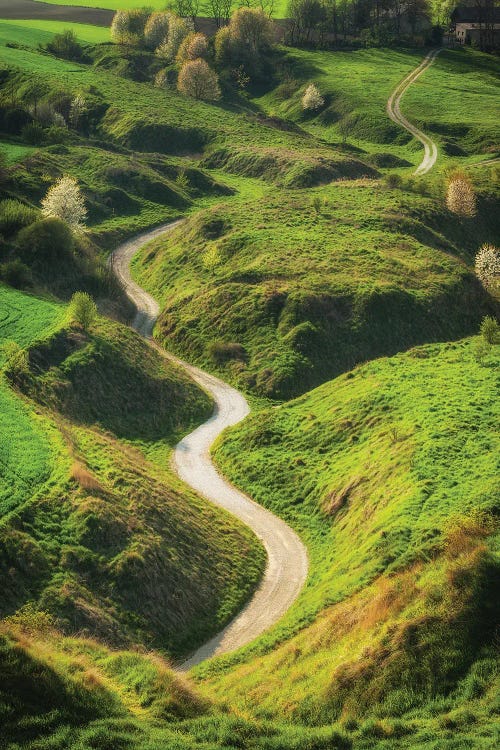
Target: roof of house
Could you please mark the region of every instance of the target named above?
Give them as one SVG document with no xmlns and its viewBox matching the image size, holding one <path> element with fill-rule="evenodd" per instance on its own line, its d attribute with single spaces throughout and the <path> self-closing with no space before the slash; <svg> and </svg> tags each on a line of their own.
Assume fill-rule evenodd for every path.
<svg viewBox="0 0 500 750">
<path fill-rule="evenodd" d="M 495 7 L 491 5 L 484 7 L 473 7 L 459 6 L 455 8 L 451 15 L 451 18 L 454 23 L 464 23 L 471 22 L 475 23 L 482 22 L 491 22 L 500 23 L 500 7 Z"/>
</svg>

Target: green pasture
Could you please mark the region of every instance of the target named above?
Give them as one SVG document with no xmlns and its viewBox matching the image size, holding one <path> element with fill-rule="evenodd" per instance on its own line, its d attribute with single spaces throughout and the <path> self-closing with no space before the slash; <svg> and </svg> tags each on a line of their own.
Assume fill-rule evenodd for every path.
<svg viewBox="0 0 500 750">
<path fill-rule="evenodd" d="M 97 44 L 110 41 L 110 34 L 109 29 L 103 27 L 70 22 L 38 19 L 26 20 L 14 20 L 0 19 L 0 45 L 4 46 L 7 43 L 13 43 L 30 47 L 36 47 L 40 44 L 44 45 L 51 40 L 54 35 L 67 30 L 73 31 L 81 43 L 90 44 Z"/>
</svg>

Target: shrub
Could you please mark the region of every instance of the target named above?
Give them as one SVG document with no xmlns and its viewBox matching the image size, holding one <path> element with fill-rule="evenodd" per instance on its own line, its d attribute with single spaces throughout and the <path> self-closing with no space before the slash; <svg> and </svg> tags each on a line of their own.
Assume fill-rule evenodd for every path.
<svg viewBox="0 0 500 750">
<path fill-rule="evenodd" d="M 134 9 L 132 10 L 118 10 L 115 14 L 111 26 L 111 37 L 114 42 L 120 44 L 140 45 L 144 39 L 145 26 L 148 20 L 149 14 L 148 9 Z"/>
<path fill-rule="evenodd" d="M 164 41 L 156 50 L 157 56 L 170 62 L 175 59 L 182 43 L 192 30 L 191 23 L 172 14 L 170 18 L 168 36 Z"/>
<path fill-rule="evenodd" d="M 95 303 L 91 296 L 84 292 L 75 292 L 72 297 L 70 303 L 68 313 L 70 320 L 79 324 L 86 332 L 92 326 L 96 319 L 97 315 L 97 308 Z"/>
<path fill-rule="evenodd" d="M 29 123 L 23 127 L 21 132 L 21 136 L 25 142 L 31 145 L 41 145 L 44 140 L 44 132 L 43 128 L 39 122 L 33 122 Z"/>
<path fill-rule="evenodd" d="M 18 259 L 15 259 L 0 266 L 0 277 L 4 282 L 13 287 L 19 289 L 25 288 L 31 285 L 32 281 L 30 269 Z"/>
<path fill-rule="evenodd" d="M 171 14 L 165 11 L 158 11 L 151 14 L 144 28 L 144 42 L 146 47 L 154 50 L 165 40 L 168 34 L 169 25 Z"/>
<path fill-rule="evenodd" d="M 46 44 L 45 49 L 52 54 L 63 59 L 74 60 L 78 60 L 82 59 L 84 52 L 82 47 L 78 41 L 75 33 L 69 29 L 55 35 L 50 42 Z"/>
<path fill-rule="evenodd" d="M 69 122 L 72 127 L 77 130 L 83 116 L 87 110 L 87 105 L 86 101 L 84 97 L 80 95 L 76 95 L 73 99 L 70 106 L 69 117 Z"/>
<path fill-rule="evenodd" d="M 17 238 L 17 246 L 21 258 L 34 265 L 43 268 L 62 258 L 69 256 L 73 247 L 73 239 L 71 231 L 67 225 L 58 218 L 45 218 L 41 220 L 31 224 L 20 231 Z M 50 267 L 46 270 L 51 271 Z"/>
<path fill-rule="evenodd" d="M 23 349 L 14 341 L 9 340 L 2 343 L 1 348 L 5 361 L 4 370 L 9 379 L 17 383 L 23 380 L 29 372 L 29 365 L 27 352 Z"/>
<path fill-rule="evenodd" d="M 473 186 L 469 178 L 464 173 L 456 173 L 449 178 L 446 196 L 446 203 L 447 207 L 452 213 L 465 218 L 471 218 L 477 213 L 476 198 Z"/>
<path fill-rule="evenodd" d="M 480 327 L 480 332 L 483 338 L 488 344 L 493 345 L 500 344 L 500 326 L 497 320 L 491 316 L 487 316 L 483 318 Z"/>
<path fill-rule="evenodd" d="M 402 187 L 403 183 L 403 179 L 401 175 L 395 173 L 391 173 L 386 175 L 384 179 L 386 184 L 388 188 L 393 189 L 397 189 Z"/>
<path fill-rule="evenodd" d="M 8 236 L 31 224 L 36 221 L 39 216 L 38 210 L 26 205 L 15 199 L 7 199 L 0 202 L 0 233 Z"/>
<path fill-rule="evenodd" d="M 209 354 L 214 363 L 218 365 L 222 365 L 232 360 L 245 360 L 246 354 L 244 347 L 238 343 L 213 342 L 209 347 Z"/>
<path fill-rule="evenodd" d="M 177 54 L 177 62 L 181 64 L 189 60 L 195 60 L 199 58 L 203 58 L 207 55 L 208 49 L 208 38 L 202 33 L 197 33 L 193 32 L 184 39 Z"/>
<path fill-rule="evenodd" d="M 205 60 L 199 59 L 186 62 L 181 69 L 178 80 L 178 88 L 180 92 L 195 99 L 200 99 L 213 101 L 219 99 L 221 94 L 216 73 L 209 67 Z"/>
<path fill-rule="evenodd" d="M 477 254 L 475 260 L 475 271 L 477 276 L 481 282 L 486 288 L 494 286 L 500 279 L 500 250 L 491 244 L 486 243 L 482 245 Z"/>
<path fill-rule="evenodd" d="M 219 30 L 216 35 L 215 42 L 215 55 L 217 63 L 222 66 L 236 68 L 242 66 L 247 74 L 259 75 L 264 55 L 270 49 L 273 36 L 273 26 L 271 21 L 262 10 L 253 8 L 241 7 L 232 16 L 228 26 Z"/>
<path fill-rule="evenodd" d="M 23 127 L 29 123 L 32 119 L 27 111 L 19 107 L 9 107 L 4 111 L 3 118 L 3 129 L 6 133 L 13 134 L 18 134 L 22 132 Z"/>
<path fill-rule="evenodd" d="M 87 215 L 84 198 L 76 180 L 69 176 L 63 176 L 49 189 L 46 196 L 42 201 L 42 212 L 44 216 L 58 218 L 65 222 L 73 231 L 82 232 Z"/>
<path fill-rule="evenodd" d="M 170 84 L 169 78 L 169 74 L 168 69 L 162 68 L 156 73 L 154 80 L 154 86 L 161 88 L 168 88 Z"/>
<path fill-rule="evenodd" d="M 302 101 L 302 106 L 304 110 L 308 110 L 315 111 L 319 110 L 324 104 L 324 98 L 320 95 L 319 91 L 314 83 L 310 83 L 307 87 L 303 96 Z"/>
</svg>

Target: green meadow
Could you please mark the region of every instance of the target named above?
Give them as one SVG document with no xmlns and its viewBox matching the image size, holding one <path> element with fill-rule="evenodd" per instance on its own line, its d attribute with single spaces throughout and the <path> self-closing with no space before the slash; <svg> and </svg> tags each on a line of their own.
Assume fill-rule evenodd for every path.
<svg viewBox="0 0 500 750">
<path fill-rule="evenodd" d="M 6 43 L 24 45 L 28 47 L 34 47 L 45 44 L 51 40 L 54 35 L 67 30 L 73 31 L 80 42 L 86 44 L 96 44 L 110 41 L 110 34 L 109 29 L 92 25 L 69 22 L 46 20 L 41 19 L 33 20 L 14 20 L 0 19 L 0 41 L 2 45 Z"/>
<path fill-rule="evenodd" d="M 46 21 L 0 21 L 1 202 L 0 275 L 25 291 L 0 283 L 0 341 L 14 341 L 27 351 L 27 367 L 16 374 L 0 351 L 0 723 L 7 750 L 366 750 L 491 750 L 498 738 L 498 673 L 495 653 L 498 567 L 499 346 L 477 335 L 484 315 L 499 317 L 496 288 L 484 289 L 474 273 L 474 256 L 482 243 L 498 244 L 498 175 L 494 166 L 470 171 L 478 205 L 474 218 L 456 218 L 444 205 L 448 170 L 497 156 L 496 58 L 470 49 L 444 51 L 403 98 L 402 111 L 439 143 L 438 165 L 425 177 L 412 176 L 423 148 L 388 118 L 384 107 L 392 90 L 423 58 L 424 49 L 367 49 L 333 52 L 278 47 L 270 54 L 269 75 L 242 92 L 224 75 L 220 102 L 195 101 L 151 82 L 164 64 L 146 50 L 113 46 L 106 28 Z M 267 562 L 264 547 L 246 526 L 196 495 L 176 477 L 170 463 L 173 445 L 212 414 L 213 402 L 180 369 L 123 324 L 134 312 L 107 267 L 108 252 L 128 236 L 183 216 L 177 229 L 143 248 L 132 264 L 133 277 L 162 305 L 154 336 L 165 348 L 239 386 L 249 397 L 256 412 L 217 439 L 213 460 L 229 480 L 293 526 L 308 547 L 310 570 L 305 588 L 283 618 L 264 635 L 239 651 L 205 662 L 184 676 L 172 667 L 226 625 L 254 592 Z M 39 222 L 41 200 L 55 180 L 66 173 L 78 179 L 88 211 L 87 233 L 68 242 L 64 257 L 21 256 L 23 232 Z M 68 119 L 75 95 L 86 100 L 85 117 L 78 128 L 45 127 L 38 141 L 28 142 L 24 125 L 35 107 L 54 107 Z M 63 29 L 73 29 L 86 50 L 85 64 L 60 60 L 37 49 Z M 97 300 L 101 314 L 88 330 L 68 320 L 66 303 L 74 291 L 85 289 Z M 309 82 L 315 82 L 326 102 L 320 113 L 305 115 L 300 101 Z M 131 0 L 75 0 L 72 4 L 116 9 L 136 6 Z"/>
</svg>

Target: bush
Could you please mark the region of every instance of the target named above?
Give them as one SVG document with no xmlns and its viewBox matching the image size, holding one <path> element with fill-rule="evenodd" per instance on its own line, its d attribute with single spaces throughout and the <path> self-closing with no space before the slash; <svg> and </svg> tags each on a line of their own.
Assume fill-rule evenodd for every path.
<svg viewBox="0 0 500 750">
<path fill-rule="evenodd" d="M 0 233 L 6 236 L 12 235 L 21 229 L 35 222 L 39 216 L 39 210 L 26 205 L 15 199 L 7 199 L 0 202 Z"/>
<path fill-rule="evenodd" d="M 195 99 L 214 101 L 219 99 L 221 94 L 216 73 L 209 67 L 205 60 L 199 59 L 186 62 L 181 69 L 178 80 L 178 90 L 182 93 Z"/>
<path fill-rule="evenodd" d="M 481 322 L 480 331 L 483 338 L 488 344 L 493 345 L 500 344 L 500 326 L 497 320 L 490 316 L 485 316 Z"/>
<path fill-rule="evenodd" d="M 84 292 L 75 292 L 71 299 L 68 312 L 70 320 L 79 324 L 86 331 L 90 328 L 95 321 L 97 316 L 97 308 L 95 303 L 91 296 Z"/>
<path fill-rule="evenodd" d="M 314 83 L 310 83 L 307 87 L 303 96 L 302 101 L 302 106 L 304 110 L 316 111 L 323 107 L 324 103 L 324 98 L 320 95 L 319 91 Z"/>
<path fill-rule="evenodd" d="M 41 269 L 48 265 L 47 272 L 53 272 L 52 264 L 57 261 L 69 256 L 73 247 L 73 236 L 67 224 L 58 218 L 45 218 L 26 227 L 19 232 L 17 239 L 17 246 L 21 258 L 26 261 Z"/>
<path fill-rule="evenodd" d="M 214 363 L 220 366 L 232 360 L 237 360 L 244 361 L 246 357 L 246 353 L 244 348 L 241 344 L 237 343 L 213 342 L 209 347 L 209 354 Z"/>
<path fill-rule="evenodd" d="M 486 243 L 482 245 L 477 254 L 475 260 L 475 271 L 477 276 L 483 285 L 487 288 L 494 287 L 496 283 L 500 280 L 500 250 L 491 244 Z"/>
<path fill-rule="evenodd" d="M 172 14 L 169 21 L 169 27 L 168 34 L 163 43 L 159 45 L 156 51 L 157 56 L 170 62 L 174 61 L 178 53 L 182 43 L 192 30 L 192 25 L 184 19 Z"/>
<path fill-rule="evenodd" d="M 0 278 L 9 285 L 17 289 L 23 289 L 31 285 L 32 281 L 30 269 L 18 259 L 15 259 L 0 266 Z"/>
<path fill-rule="evenodd" d="M 145 26 L 148 20 L 149 14 L 148 9 L 144 9 L 122 10 L 118 10 L 115 14 L 111 26 L 111 37 L 114 42 L 120 44 L 141 45 L 144 39 Z"/>
<path fill-rule="evenodd" d="M 2 119 L 3 123 L 3 130 L 9 134 L 20 134 L 25 125 L 27 125 L 32 119 L 27 111 L 19 107 L 9 107 L 4 110 Z"/>
<path fill-rule="evenodd" d="M 69 60 L 81 60 L 84 54 L 84 50 L 78 41 L 75 33 L 69 29 L 55 35 L 51 41 L 45 45 L 45 50 L 57 57 Z"/>
<path fill-rule="evenodd" d="M 186 37 L 181 44 L 176 58 L 178 63 L 182 65 L 184 63 L 189 60 L 195 60 L 199 58 L 205 58 L 208 52 L 208 38 L 202 33 L 195 33 L 193 32 Z"/>
<path fill-rule="evenodd" d="M 171 14 L 165 11 L 158 11 L 151 14 L 144 28 L 144 42 L 146 47 L 154 50 L 165 40 L 168 34 L 169 25 Z"/>
<path fill-rule="evenodd" d="M 47 217 L 53 217 L 63 220 L 74 232 L 79 232 L 83 231 L 87 213 L 83 196 L 76 180 L 69 176 L 63 176 L 49 189 L 46 196 L 42 201 L 42 213 Z"/>
<path fill-rule="evenodd" d="M 29 373 L 29 365 L 27 352 L 23 349 L 14 341 L 9 340 L 2 343 L 1 348 L 5 360 L 4 371 L 9 379 L 16 383 L 22 382 Z"/>
<path fill-rule="evenodd" d="M 469 178 L 464 173 L 456 173 L 449 178 L 446 196 L 446 204 L 448 209 L 453 213 L 461 217 L 468 218 L 474 217 L 477 212 L 476 198 L 473 186 Z"/>
<path fill-rule="evenodd" d="M 392 173 L 385 176 L 384 180 L 388 188 L 393 189 L 400 189 L 403 184 L 403 179 L 401 175 L 394 173 Z"/>
<path fill-rule="evenodd" d="M 29 123 L 23 127 L 21 132 L 21 136 L 25 142 L 31 145 L 41 145 L 44 140 L 44 131 L 42 126 L 37 122 Z"/>
</svg>

